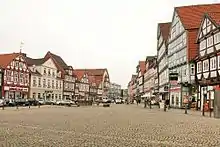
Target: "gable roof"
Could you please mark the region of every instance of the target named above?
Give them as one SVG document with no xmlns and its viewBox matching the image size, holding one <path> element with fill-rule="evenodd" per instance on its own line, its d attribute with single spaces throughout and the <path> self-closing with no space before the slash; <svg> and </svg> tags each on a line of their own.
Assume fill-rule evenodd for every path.
<svg viewBox="0 0 220 147">
<path fill-rule="evenodd" d="M 78 80 L 81 80 L 85 73 L 85 70 L 73 70 L 74 75 L 76 76 Z"/>
<path fill-rule="evenodd" d="M 101 68 L 99 69 L 76 69 L 79 70 L 84 70 L 90 75 L 97 76 L 101 76 L 102 74 L 102 77 L 107 69 L 103 68 L 104 69 Z"/>
<path fill-rule="evenodd" d="M 139 68 L 142 76 L 143 74 L 144 76 L 145 68 L 145 61 L 139 61 L 137 66 L 137 70 Z"/>
<path fill-rule="evenodd" d="M 168 22 L 164 23 L 159 23 L 158 25 L 160 29 L 160 31 L 164 40 L 167 42 L 168 38 L 171 25 L 171 22 Z"/>
<path fill-rule="evenodd" d="M 0 54 L 0 67 L 5 68 L 10 64 L 13 60 L 14 59 L 20 55 L 23 55 L 20 53 L 11 53 L 7 54 Z"/>
<path fill-rule="evenodd" d="M 209 12 L 204 15 L 207 15 L 213 20 L 216 25 L 220 26 L 220 12 Z"/>
<path fill-rule="evenodd" d="M 25 57 L 26 61 L 28 66 L 36 65 L 40 65 L 44 63 L 45 61 L 45 59 L 43 58 L 33 59 L 29 57 Z"/>
<path fill-rule="evenodd" d="M 197 5 L 183 6 L 179 7 L 175 7 L 175 10 L 180 18 L 181 21 L 183 25 L 186 30 L 193 29 L 198 29 L 200 26 L 200 22 L 201 24 L 202 17 L 205 12 L 220 12 L 220 5 L 219 3 L 217 4 L 211 4 Z"/>
<path fill-rule="evenodd" d="M 65 62 L 61 57 L 57 55 L 50 52 L 50 51 L 46 54 L 45 58 L 48 54 L 63 68 L 64 69 L 68 69 L 68 66 Z"/>
</svg>

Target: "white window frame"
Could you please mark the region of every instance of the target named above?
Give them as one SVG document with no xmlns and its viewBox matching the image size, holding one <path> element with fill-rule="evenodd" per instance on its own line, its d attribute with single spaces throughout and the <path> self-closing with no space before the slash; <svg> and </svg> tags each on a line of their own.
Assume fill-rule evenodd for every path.
<svg viewBox="0 0 220 147">
<path fill-rule="evenodd" d="M 220 32 L 219 32 L 215 34 L 214 37 L 214 44 L 216 44 L 220 43 Z"/>
<path fill-rule="evenodd" d="M 209 71 L 209 60 L 207 59 L 203 61 L 203 72 L 205 72 Z"/>
<path fill-rule="evenodd" d="M 207 47 L 211 47 L 213 44 L 213 36 L 211 36 L 207 38 Z"/>
<path fill-rule="evenodd" d="M 199 46 L 200 50 L 202 50 L 206 48 L 207 41 L 206 40 L 206 39 L 200 42 L 200 48 Z"/>
<path fill-rule="evenodd" d="M 220 56 L 218 56 L 218 61 L 217 59 L 218 66 L 217 66 L 219 70 L 220 68 Z"/>
<path fill-rule="evenodd" d="M 210 70 L 215 70 L 216 68 L 216 57 L 212 57 L 211 59 L 210 57 Z"/>
<path fill-rule="evenodd" d="M 202 61 L 198 61 L 200 62 L 197 62 L 197 73 L 201 73 L 202 71 Z"/>
</svg>

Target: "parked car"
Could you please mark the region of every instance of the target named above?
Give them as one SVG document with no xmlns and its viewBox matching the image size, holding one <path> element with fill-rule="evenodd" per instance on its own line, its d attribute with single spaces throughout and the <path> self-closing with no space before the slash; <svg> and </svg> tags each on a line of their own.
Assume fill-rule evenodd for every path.
<svg viewBox="0 0 220 147">
<path fill-rule="evenodd" d="M 38 99 L 38 103 L 41 105 L 45 105 L 45 100 L 43 99 Z"/>
<path fill-rule="evenodd" d="M 117 104 L 122 104 L 122 100 L 120 99 L 116 99 L 115 102 Z"/>
<path fill-rule="evenodd" d="M 15 104 L 15 105 L 20 106 L 24 106 L 27 102 L 27 100 L 22 98 L 17 98 L 14 100 Z"/>
</svg>

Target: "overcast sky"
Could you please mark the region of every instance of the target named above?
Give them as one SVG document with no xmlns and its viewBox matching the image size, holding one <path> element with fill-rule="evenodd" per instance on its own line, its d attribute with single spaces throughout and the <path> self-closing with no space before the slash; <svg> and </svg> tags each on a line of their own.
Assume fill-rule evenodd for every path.
<svg viewBox="0 0 220 147">
<path fill-rule="evenodd" d="M 67 63 L 75 68 L 108 68 L 111 81 L 120 84 L 125 87 L 130 79 L 132 73 L 135 73 L 135 68 L 139 60 L 145 60 L 146 55 L 156 55 L 156 43 L 157 23 L 171 21 L 173 13 L 174 6 L 218 2 L 215 0 L 155 0 L 151 1 L 147 0 L 0 0 L 0 53 L 15 52 L 19 52 L 20 41 L 24 41 L 24 47 L 23 52 L 27 53 L 30 57 L 36 58 L 44 56 L 48 50 L 61 56 Z"/>
</svg>

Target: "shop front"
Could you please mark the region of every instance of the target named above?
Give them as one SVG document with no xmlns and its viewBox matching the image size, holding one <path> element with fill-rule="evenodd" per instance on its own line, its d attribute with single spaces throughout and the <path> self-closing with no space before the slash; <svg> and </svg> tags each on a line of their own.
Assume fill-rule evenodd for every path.
<svg viewBox="0 0 220 147">
<path fill-rule="evenodd" d="M 3 94 L 5 99 L 12 99 L 21 98 L 25 99 L 29 97 L 28 96 L 29 88 L 25 87 L 19 87 L 13 86 L 15 87 L 9 86 L 4 86 L 4 92 Z"/>
</svg>

